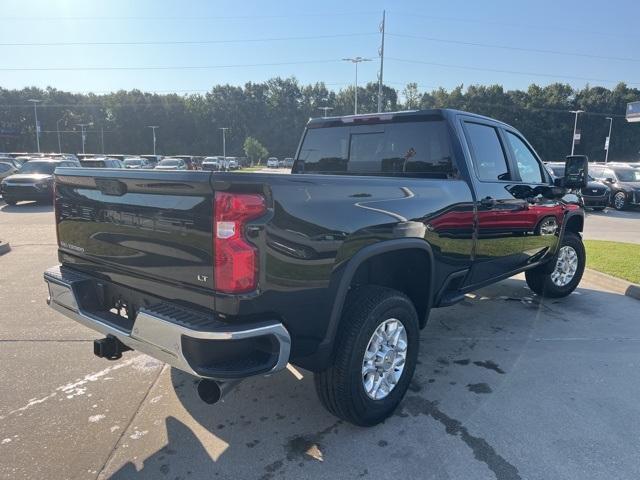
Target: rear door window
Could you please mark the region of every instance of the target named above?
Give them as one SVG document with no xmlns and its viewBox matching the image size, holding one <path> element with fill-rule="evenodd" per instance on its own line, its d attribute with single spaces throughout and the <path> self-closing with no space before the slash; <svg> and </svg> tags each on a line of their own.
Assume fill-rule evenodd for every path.
<svg viewBox="0 0 640 480">
<path fill-rule="evenodd" d="M 497 131 L 493 126 L 470 122 L 465 122 L 465 127 L 467 139 L 471 147 L 474 164 L 478 178 L 483 181 L 502 181 L 511 179 L 504 150 Z"/>
</svg>

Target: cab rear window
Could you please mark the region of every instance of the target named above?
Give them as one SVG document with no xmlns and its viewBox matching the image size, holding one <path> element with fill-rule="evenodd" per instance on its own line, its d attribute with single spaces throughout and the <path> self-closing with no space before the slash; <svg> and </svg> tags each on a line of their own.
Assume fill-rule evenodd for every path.
<svg viewBox="0 0 640 480">
<path fill-rule="evenodd" d="M 294 169 L 296 173 L 312 173 L 396 176 L 427 176 L 446 177 L 453 174 L 454 168 L 450 137 L 445 120 L 432 120 L 428 121 L 356 125 L 335 126 L 320 128 L 311 128 L 307 130 Z"/>
</svg>

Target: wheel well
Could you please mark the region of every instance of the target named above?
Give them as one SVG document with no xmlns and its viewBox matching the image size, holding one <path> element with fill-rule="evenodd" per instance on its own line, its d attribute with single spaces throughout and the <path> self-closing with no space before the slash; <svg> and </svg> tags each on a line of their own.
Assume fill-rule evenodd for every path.
<svg viewBox="0 0 640 480">
<path fill-rule="evenodd" d="M 568 219 L 565 229 L 566 231 L 570 231 L 574 233 L 579 233 L 583 231 L 584 219 L 582 215 L 574 215 Z"/>
<path fill-rule="evenodd" d="M 394 289 L 403 292 L 413 303 L 417 313 L 421 329 L 426 323 L 426 317 L 430 303 L 430 270 L 432 266 L 429 255 L 424 250 L 410 248 L 383 253 L 367 259 L 358 267 L 351 281 L 350 288 L 365 285 L 376 285 Z"/>
</svg>

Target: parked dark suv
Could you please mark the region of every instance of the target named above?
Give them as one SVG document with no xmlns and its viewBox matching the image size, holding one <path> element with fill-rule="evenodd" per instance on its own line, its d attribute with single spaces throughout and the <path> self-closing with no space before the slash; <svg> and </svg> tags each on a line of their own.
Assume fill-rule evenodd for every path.
<svg viewBox="0 0 640 480">
<path fill-rule="evenodd" d="M 53 198 L 53 194 L 54 172 L 57 167 L 80 167 L 79 162 L 71 160 L 58 160 L 43 158 L 41 159 L 34 159 L 24 163 L 17 173 L 4 179 L 0 185 L 0 190 L 5 202 L 10 205 L 14 205 L 20 201 L 34 201 L 51 202 Z"/>
<path fill-rule="evenodd" d="M 591 176 L 601 181 L 611 189 L 611 204 L 617 210 L 623 210 L 629 207 L 636 206 L 640 206 L 640 169 L 635 168 L 628 166 L 597 164 L 590 164 L 589 169 Z"/>
<path fill-rule="evenodd" d="M 602 182 L 597 180 L 590 175 L 587 186 L 581 189 L 581 194 L 585 207 L 591 208 L 596 211 L 602 211 L 609 205 L 610 199 L 610 188 Z M 547 162 L 546 166 L 552 175 L 556 178 L 560 178 L 564 177 L 565 166 L 564 162 Z"/>
</svg>

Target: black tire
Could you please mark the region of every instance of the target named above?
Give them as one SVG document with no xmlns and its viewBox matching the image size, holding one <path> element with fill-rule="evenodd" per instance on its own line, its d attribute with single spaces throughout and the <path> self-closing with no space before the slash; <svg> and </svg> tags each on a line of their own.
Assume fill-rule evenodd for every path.
<svg viewBox="0 0 640 480">
<path fill-rule="evenodd" d="M 613 196 L 611 201 L 614 208 L 619 211 L 625 210 L 627 206 L 627 202 L 626 193 L 622 191 L 619 191 Z"/>
<path fill-rule="evenodd" d="M 575 290 L 580 282 L 584 271 L 586 260 L 586 253 L 580 236 L 572 232 L 565 232 L 560 248 L 567 246 L 573 248 L 577 256 L 577 269 L 572 279 L 566 285 L 562 286 L 556 285 L 551 278 L 553 269 L 549 269 L 549 266 L 526 271 L 525 274 L 527 284 L 531 290 L 542 297 L 559 298 L 567 296 Z"/>
<path fill-rule="evenodd" d="M 404 396 L 415 371 L 419 345 L 419 333 L 418 318 L 413 304 L 403 293 L 387 288 L 375 286 L 364 286 L 356 289 L 348 295 L 340 326 L 337 333 L 332 365 L 325 370 L 314 374 L 315 388 L 321 402 L 330 413 L 346 421 L 359 426 L 372 426 L 381 422 L 392 414 Z M 373 334 L 377 327 L 386 320 L 392 318 L 399 320 L 405 328 L 407 339 L 407 351 L 404 368 L 395 386 L 384 399 L 375 400 L 368 396 L 363 385 L 362 371 L 364 355 Z"/>
</svg>

